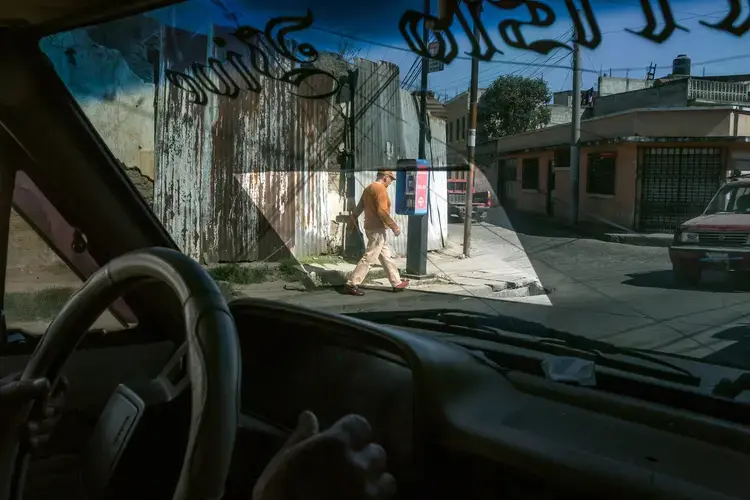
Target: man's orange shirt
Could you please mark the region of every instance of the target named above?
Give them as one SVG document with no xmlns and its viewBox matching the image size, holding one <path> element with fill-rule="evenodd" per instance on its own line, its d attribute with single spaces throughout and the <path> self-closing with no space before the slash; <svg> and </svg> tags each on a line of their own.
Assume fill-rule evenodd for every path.
<svg viewBox="0 0 750 500">
<path fill-rule="evenodd" d="M 381 230 L 387 228 L 398 231 L 399 227 L 390 216 L 391 202 L 387 192 L 387 188 L 381 182 L 373 182 L 365 188 L 353 215 L 356 220 L 363 211 L 365 215 L 364 226 L 364 230 Z"/>
</svg>

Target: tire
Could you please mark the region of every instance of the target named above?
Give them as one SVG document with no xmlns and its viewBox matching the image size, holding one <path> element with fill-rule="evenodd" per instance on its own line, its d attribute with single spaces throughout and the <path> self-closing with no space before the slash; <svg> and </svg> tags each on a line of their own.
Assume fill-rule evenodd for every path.
<svg viewBox="0 0 750 500">
<path fill-rule="evenodd" d="M 700 267 L 690 267 L 673 265 L 673 274 L 676 282 L 680 285 L 694 286 L 700 282 L 701 276 L 701 271 Z"/>
<path fill-rule="evenodd" d="M 750 290 L 750 272 L 746 271 L 735 271 L 730 273 L 732 285 L 736 290 L 746 291 Z"/>
</svg>

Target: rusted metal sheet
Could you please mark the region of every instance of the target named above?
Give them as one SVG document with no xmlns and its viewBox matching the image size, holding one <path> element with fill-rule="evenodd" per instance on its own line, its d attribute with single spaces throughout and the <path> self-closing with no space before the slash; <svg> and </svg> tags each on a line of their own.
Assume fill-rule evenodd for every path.
<svg viewBox="0 0 750 500">
<path fill-rule="evenodd" d="M 190 33 L 162 25 L 162 47 L 160 59 L 160 78 L 157 86 L 156 111 L 155 176 L 153 209 L 160 220 L 184 253 L 198 259 L 202 256 L 202 204 L 204 200 L 201 173 L 204 157 L 204 141 L 203 132 L 205 112 L 202 106 L 189 102 L 190 94 L 174 87 L 166 81 L 164 70 L 186 71 L 193 61 L 206 61 L 206 37 L 195 37 Z"/>
<path fill-rule="evenodd" d="M 418 158 L 419 120 L 416 104 L 408 91 L 400 89 L 398 69 L 395 65 L 385 62 L 376 63 L 358 59 L 359 79 L 355 101 L 356 131 L 355 136 L 356 172 L 355 198 L 360 198 L 363 189 L 375 179 L 375 171 L 379 168 L 395 169 L 398 158 Z M 428 244 L 428 250 L 437 250 L 444 247 L 447 236 L 447 209 L 446 192 L 447 186 L 445 172 L 431 172 Z M 429 120 L 433 138 L 427 144 L 427 156 L 433 165 L 442 166 L 446 164 L 445 133 L 445 121 L 434 117 Z M 402 230 L 402 235 L 390 241 L 395 252 L 402 255 L 406 253 L 406 244 L 408 237 L 408 217 L 391 213 Z M 391 196 L 396 194 L 393 188 Z"/>
<path fill-rule="evenodd" d="M 329 201 L 329 164 L 335 160 L 335 152 L 326 151 L 332 110 L 330 99 L 315 100 L 293 95 L 320 95 L 333 89 L 333 82 L 323 77 L 308 78 L 299 88 L 261 76 L 261 88 L 259 92 L 242 91 L 236 98 L 215 97 L 204 107 L 187 103 L 186 92 L 167 83 L 160 92 L 157 119 L 160 130 L 155 201 L 157 213 L 186 253 L 208 262 L 229 262 L 282 259 L 292 254 L 298 257 L 326 252 L 331 240 L 330 221 L 333 217 Z M 210 53 L 221 60 L 228 49 L 247 56 L 246 48 L 218 27 L 213 34 L 226 42 L 223 48 L 209 47 Z M 197 49 L 192 61 L 206 61 L 207 36 L 193 36 L 204 47 L 203 54 Z M 271 54 L 276 70 L 289 70 L 292 66 Z M 173 51 L 165 50 L 166 68 L 175 67 Z M 233 68 L 225 66 L 231 77 Z"/>
<path fill-rule="evenodd" d="M 375 180 L 376 170 L 380 168 L 395 168 L 397 160 L 404 157 L 400 146 L 402 125 L 399 77 L 399 69 L 395 64 L 387 62 L 374 62 L 358 58 L 356 62 L 359 72 L 354 106 L 355 120 L 355 199 L 358 200 L 364 188 Z M 389 244 L 396 253 L 402 255 L 406 253 L 406 243 L 408 236 L 407 216 L 395 215 L 395 203 L 393 203 L 391 215 L 402 230 L 401 236 L 390 240 Z M 395 189 L 391 187 L 390 196 L 394 197 Z"/>
</svg>

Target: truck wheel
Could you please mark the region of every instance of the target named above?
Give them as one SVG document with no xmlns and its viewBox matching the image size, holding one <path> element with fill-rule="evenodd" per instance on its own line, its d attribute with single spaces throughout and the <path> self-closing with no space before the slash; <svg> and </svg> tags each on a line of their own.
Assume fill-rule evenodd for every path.
<svg viewBox="0 0 750 500">
<path fill-rule="evenodd" d="M 700 267 L 690 267 L 673 265 L 673 274 L 676 282 L 681 285 L 688 285 L 692 286 L 698 284 L 701 278 L 701 271 Z"/>
<path fill-rule="evenodd" d="M 732 284 L 735 289 L 745 291 L 750 290 L 750 272 L 746 271 L 735 271 L 730 273 Z"/>
</svg>

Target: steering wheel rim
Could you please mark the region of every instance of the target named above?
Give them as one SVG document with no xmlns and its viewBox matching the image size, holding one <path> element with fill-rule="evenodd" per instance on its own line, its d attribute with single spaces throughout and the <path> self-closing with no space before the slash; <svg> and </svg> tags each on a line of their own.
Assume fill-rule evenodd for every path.
<svg viewBox="0 0 750 500">
<path fill-rule="evenodd" d="M 205 499 L 220 499 L 223 495 L 232 455 L 239 416 L 240 400 L 241 361 L 237 331 L 226 301 L 212 278 L 198 263 L 178 251 L 165 248 L 149 248 L 128 253 L 114 259 L 91 276 L 69 300 L 48 327 L 44 336 L 37 346 L 22 375 L 22 379 L 46 377 L 53 386 L 59 378 L 63 366 L 96 318 L 129 287 L 138 282 L 155 279 L 169 286 L 179 298 L 182 305 L 188 349 L 187 368 L 192 394 L 190 430 L 182 467 L 172 500 Z M 27 452 L 17 439 L 0 444 L 0 500 L 20 500 L 26 471 Z M 30 405 L 23 416 L 27 418 L 31 409 Z"/>
</svg>

